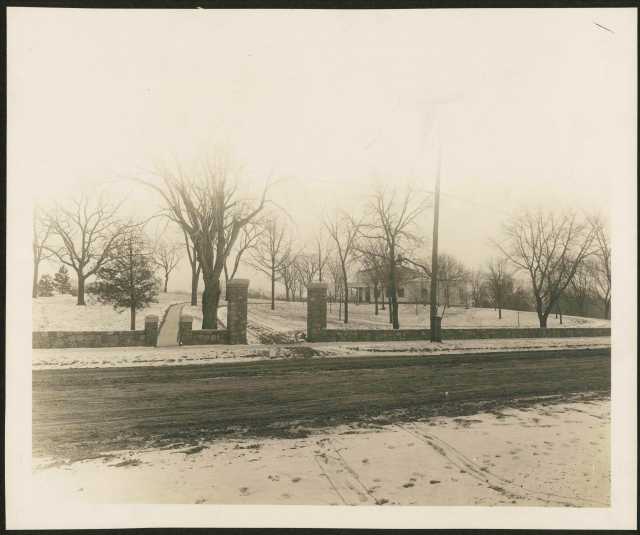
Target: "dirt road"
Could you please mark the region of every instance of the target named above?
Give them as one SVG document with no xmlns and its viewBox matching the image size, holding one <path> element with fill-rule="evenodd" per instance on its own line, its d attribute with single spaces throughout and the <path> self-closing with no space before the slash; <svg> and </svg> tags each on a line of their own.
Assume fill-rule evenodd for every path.
<svg viewBox="0 0 640 535">
<path fill-rule="evenodd" d="M 33 454 L 38 455 L 80 459 L 108 450 L 198 443 L 202 440 L 225 436 L 305 436 L 310 427 L 371 420 L 395 410 L 395 417 L 376 421 L 409 421 L 433 415 L 464 415 L 501 406 L 518 406 L 517 399 L 582 392 L 608 392 L 610 388 L 610 348 L 595 349 L 494 353 L 467 355 L 341 358 L 325 359 L 320 358 L 209 365 L 92 369 L 42 370 L 33 372 Z"/>
</svg>

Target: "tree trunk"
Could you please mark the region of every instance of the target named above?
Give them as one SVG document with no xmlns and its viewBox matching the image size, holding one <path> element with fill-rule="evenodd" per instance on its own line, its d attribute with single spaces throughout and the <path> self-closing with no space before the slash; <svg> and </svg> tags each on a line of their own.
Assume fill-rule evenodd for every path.
<svg viewBox="0 0 640 535">
<path fill-rule="evenodd" d="M 348 323 L 348 285 L 347 278 L 346 269 L 343 265 L 343 270 L 344 292 L 344 324 Z"/>
<path fill-rule="evenodd" d="M 200 270 L 196 269 L 195 262 L 192 266 L 191 292 L 191 305 L 196 307 L 198 300 L 198 285 Z"/>
<path fill-rule="evenodd" d="M 375 308 L 374 308 L 376 317 L 378 314 L 379 316 L 378 297 L 378 287 L 376 284 L 374 287 L 374 298 Z"/>
<path fill-rule="evenodd" d="M 611 300 L 609 299 L 605 299 L 604 302 L 604 319 L 610 320 L 610 306 Z"/>
<path fill-rule="evenodd" d="M 275 310 L 275 268 L 272 263 L 271 270 L 271 310 Z"/>
<path fill-rule="evenodd" d="M 397 281 L 395 259 L 395 250 L 392 246 L 390 250 L 389 277 L 389 294 L 392 329 L 399 329 L 399 318 L 397 296 Z"/>
<path fill-rule="evenodd" d="M 202 329 L 217 329 L 217 305 L 219 301 L 220 293 L 220 288 L 219 279 L 217 280 L 213 277 L 206 278 L 205 276 L 204 281 L 205 286 L 202 298 L 202 308 L 203 316 Z"/>
<path fill-rule="evenodd" d="M 34 262 L 33 278 L 32 293 L 32 297 L 37 299 L 38 295 L 38 282 L 39 262 Z"/>
<path fill-rule="evenodd" d="M 502 308 L 500 307 L 498 307 L 498 317 L 501 321 L 502 317 Z"/>
<path fill-rule="evenodd" d="M 130 329 L 131 331 L 135 331 L 136 327 L 136 310 L 135 306 L 131 306 L 130 311 Z"/>
<path fill-rule="evenodd" d="M 84 276 L 78 274 L 77 291 L 77 305 L 81 305 L 84 306 L 85 304 L 85 281 Z"/>
<path fill-rule="evenodd" d="M 539 318 L 540 328 L 547 328 L 547 323 L 548 313 L 544 314 L 539 314 Z"/>
<path fill-rule="evenodd" d="M 167 293 L 168 281 L 169 275 L 167 274 L 165 274 L 164 283 L 164 293 Z"/>
</svg>

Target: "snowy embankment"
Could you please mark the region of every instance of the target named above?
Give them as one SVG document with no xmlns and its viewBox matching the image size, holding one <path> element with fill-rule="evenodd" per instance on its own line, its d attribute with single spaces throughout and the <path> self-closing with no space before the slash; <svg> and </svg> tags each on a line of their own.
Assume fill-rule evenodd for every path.
<svg viewBox="0 0 640 535">
<path fill-rule="evenodd" d="M 129 330 L 130 324 L 129 310 L 118 312 L 112 306 L 100 304 L 91 296 L 87 294 L 85 298 L 86 306 L 77 306 L 75 297 L 68 295 L 57 295 L 50 297 L 42 297 L 32 300 L 32 331 L 106 331 Z M 174 303 L 188 302 L 189 297 L 186 293 L 159 293 L 158 303 L 153 303 L 148 307 L 136 312 L 136 330 L 144 330 L 145 316 L 150 315 L 157 315 L 161 321 L 168 306 Z"/>
<path fill-rule="evenodd" d="M 34 349 L 32 353 L 32 365 L 34 370 L 46 369 L 189 365 L 194 364 L 210 364 L 275 359 L 320 357 L 324 358 L 370 356 L 374 353 L 392 356 L 411 354 L 437 355 L 451 353 L 476 353 L 504 351 L 610 347 L 610 337 L 561 338 L 459 340 L 436 343 L 426 341 L 321 343 L 301 343 L 293 345 L 255 345 L 239 346 L 219 345 L 157 348 L 152 347 L 41 349 Z"/>
</svg>

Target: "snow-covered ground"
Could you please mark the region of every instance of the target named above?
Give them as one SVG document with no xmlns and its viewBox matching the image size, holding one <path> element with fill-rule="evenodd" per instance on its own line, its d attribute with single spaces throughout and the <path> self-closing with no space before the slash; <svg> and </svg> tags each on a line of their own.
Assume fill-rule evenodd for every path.
<svg viewBox="0 0 640 535">
<path fill-rule="evenodd" d="M 130 316 L 128 310 L 120 312 L 115 311 L 111 305 L 104 305 L 96 302 L 94 298 L 88 294 L 85 296 L 86 306 L 76 306 L 76 298 L 69 295 L 57 295 L 50 297 L 42 297 L 32 300 L 32 325 L 33 331 L 96 331 L 129 330 L 130 324 Z M 157 302 L 142 310 L 137 311 L 136 318 L 136 330 L 144 330 L 145 315 L 156 314 L 162 322 L 164 312 L 169 305 L 173 303 L 189 301 L 189 295 L 182 293 L 160 293 Z"/>
<path fill-rule="evenodd" d="M 446 309 L 442 324 L 442 328 L 468 328 L 489 327 L 493 328 L 538 327 L 539 323 L 536 313 L 510 310 L 502 310 L 502 319 L 499 319 L 497 310 L 482 308 L 451 307 Z M 254 318 L 273 329 L 306 329 L 306 303 L 298 302 L 276 302 L 276 310 L 272 312 L 268 306 L 249 304 L 249 319 Z M 377 328 L 386 329 L 390 328 L 388 309 L 379 311 L 379 315 L 375 316 L 374 305 L 368 304 L 349 304 L 349 323 L 345 324 L 339 317 L 339 305 L 331 302 L 327 309 L 327 327 L 352 329 L 361 328 Z M 400 324 L 401 328 L 419 328 L 428 326 L 429 309 L 421 305 L 401 304 L 399 308 Z M 610 321 L 598 319 L 569 316 L 563 316 L 563 323 L 553 314 L 548 317 L 548 327 L 610 327 Z"/>
<path fill-rule="evenodd" d="M 221 439 L 189 447 L 179 444 L 163 449 L 104 452 L 101 457 L 72 463 L 50 458 L 34 458 L 33 475 L 34 500 L 74 503 L 133 503 L 367 505 L 447 505 L 581 507 L 608 507 L 610 503 L 610 403 L 606 399 L 577 398 L 479 413 L 463 417 L 437 417 L 421 421 L 389 423 L 377 426 L 346 426 L 317 430 L 304 438 L 256 439 Z"/>
<path fill-rule="evenodd" d="M 610 347 L 610 337 L 560 338 L 455 340 L 439 343 L 424 341 L 320 343 L 302 343 L 291 345 L 259 345 L 237 346 L 221 345 L 168 347 L 164 348 L 148 347 L 42 349 L 33 349 L 32 362 L 33 369 L 90 368 L 113 367 L 207 364 L 257 360 L 318 357 L 347 357 L 369 356 L 373 354 L 396 355 L 421 353 L 427 355 L 433 355 L 459 352 L 476 353 L 491 351 L 509 351 L 563 348 L 589 348 Z"/>
</svg>

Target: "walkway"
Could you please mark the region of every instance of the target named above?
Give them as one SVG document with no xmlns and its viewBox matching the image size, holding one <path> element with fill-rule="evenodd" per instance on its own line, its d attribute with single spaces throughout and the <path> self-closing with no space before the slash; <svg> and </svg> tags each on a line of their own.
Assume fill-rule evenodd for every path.
<svg viewBox="0 0 640 535">
<path fill-rule="evenodd" d="M 163 322 L 160 329 L 157 341 L 157 347 L 169 347 L 178 345 L 179 322 L 182 309 L 185 305 L 185 303 L 178 303 L 170 305 L 167 311 Z"/>
</svg>

